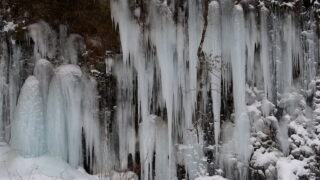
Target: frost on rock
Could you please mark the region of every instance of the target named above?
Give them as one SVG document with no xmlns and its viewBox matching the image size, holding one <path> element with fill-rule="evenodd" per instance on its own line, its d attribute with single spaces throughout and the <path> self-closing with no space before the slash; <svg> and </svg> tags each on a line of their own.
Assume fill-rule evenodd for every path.
<svg viewBox="0 0 320 180">
<path fill-rule="evenodd" d="M 19 96 L 17 107 L 15 113 L 14 121 L 12 122 L 11 135 L 12 135 L 10 145 L 16 150 L 24 157 L 36 157 L 41 155 L 46 152 L 45 128 L 43 103 L 40 88 L 40 84 L 38 80 L 33 76 L 29 76 L 22 87 L 21 92 Z"/>
</svg>

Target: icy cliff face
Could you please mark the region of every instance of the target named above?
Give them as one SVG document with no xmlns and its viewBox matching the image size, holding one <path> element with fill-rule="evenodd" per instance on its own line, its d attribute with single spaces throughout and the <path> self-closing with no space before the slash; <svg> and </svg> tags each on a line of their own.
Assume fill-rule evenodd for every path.
<svg viewBox="0 0 320 180">
<path fill-rule="evenodd" d="M 287 97 L 296 93 L 303 94 L 303 98 L 308 99 L 312 90 L 310 86 L 316 78 L 316 67 L 319 56 L 319 42 L 316 6 L 307 9 L 300 3 L 264 2 L 257 3 L 244 2 L 236 5 L 231 1 L 152 1 L 137 3 L 125 0 L 111 0 L 113 19 L 119 26 L 124 64 L 117 62 L 113 69 L 119 79 L 123 77 L 120 66 L 130 69 L 129 78 L 133 75 L 137 78 L 119 82 L 118 87 L 123 90 L 136 89 L 137 99 L 132 98 L 133 93 L 126 94 L 132 102 L 124 102 L 138 106 L 135 116 L 139 121 L 139 147 L 142 172 L 142 179 L 158 179 L 157 174 L 151 176 L 153 167 L 155 172 L 162 171 L 162 167 L 152 166 L 151 162 L 157 163 L 157 155 L 169 150 L 167 173 L 170 179 L 178 175 L 173 169 L 183 166 L 190 180 L 207 173 L 224 175 L 231 179 L 246 179 L 260 174 L 264 177 L 276 178 L 276 161 L 261 169 L 261 173 L 255 173 L 256 166 L 250 163 L 256 155 L 256 135 L 262 135 L 272 139 L 274 148 L 271 156 L 278 157 L 288 156 L 292 150 L 289 124 L 296 119 L 294 113 L 310 114 L 303 109 L 296 109 L 298 101 L 290 103 L 281 103 Z M 155 142 L 153 126 L 149 116 L 154 114 L 161 117 L 168 128 L 167 138 L 168 148 L 154 149 Z M 118 116 L 119 120 L 131 119 L 132 114 L 124 116 Z M 272 123 L 272 132 L 265 132 L 269 127 Z M 147 155 L 154 152 L 154 158 Z M 126 164 L 126 158 L 119 162 Z M 130 127 L 120 126 L 126 128 L 129 133 Z M 146 134 L 151 136 L 145 139 Z M 145 126 L 150 126 L 146 131 Z M 128 145 L 119 147 L 124 148 Z"/>
<path fill-rule="evenodd" d="M 319 93 L 320 83 L 318 75 L 319 47 L 319 3 L 314 0 L 311 7 L 298 1 L 293 2 L 267 1 L 256 2 L 250 1 L 236 2 L 229 0 L 220 1 L 184 0 L 155 0 L 134 2 L 130 0 L 111 0 L 111 13 L 115 24 L 119 31 L 122 51 L 121 55 L 106 51 L 105 62 L 94 64 L 85 61 L 86 52 L 83 37 L 68 32 L 67 26 L 61 25 L 55 29 L 43 21 L 27 26 L 27 38 L 31 43 L 16 42 L 10 34 L 17 27 L 7 22 L 1 33 L 0 90 L 0 139 L 9 142 L 23 157 L 38 156 L 46 154 L 60 158 L 75 168 L 81 166 L 91 172 L 101 173 L 103 177 L 112 176 L 113 171 L 125 172 L 134 171 L 143 180 L 184 179 L 227 179 L 315 179 L 320 176 L 319 161 L 320 156 Z"/>
</svg>

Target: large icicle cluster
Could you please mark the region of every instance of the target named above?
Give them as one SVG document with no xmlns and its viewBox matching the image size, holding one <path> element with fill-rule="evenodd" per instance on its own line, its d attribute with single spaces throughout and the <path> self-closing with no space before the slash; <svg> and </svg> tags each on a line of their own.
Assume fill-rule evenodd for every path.
<svg viewBox="0 0 320 180">
<path fill-rule="evenodd" d="M 256 135 L 266 133 L 271 137 L 272 133 L 263 132 L 270 122 L 276 132 L 277 151 L 275 151 L 276 157 L 289 155 L 290 147 L 288 127 L 292 119 L 293 106 L 290 112 L 283 110 L 288 104 L 283 105 L 278 101 L 293 92 L 305 94 L 310 91 L 309 85 L 316 76 L 316 64 L 319 57 L 319 37 L 316 32 L 319 27 L 315 19 L 315 9 L 292 11 L 290 3 L 269 3 L 251 4 L 246 2 L 236 5 L 231 1 L 202 1 L 198 0 L 180 1 L 142 1 L 137 3 L 127 0 L 112 0 L 111 5 L 112 15 L 119 28 L 122 51 L 122 62 L 115 58 L 106 62 L 116 62 L 112 68 L 118 80 L 119 95 L 118 96 L 117 118 L 121 169 L 127 169 L 129 155 L 135 157 L 136 150 L 140 155 L 141 171 L 141 179 L 163 179 L 160 172 L 165 172 L 169 179 L 179 176 L 179 167 L 184 167 L 190 179 L 209 173 L 223 175 L 231 179 L 246 179 L 253 176 L 255 172 L 249 168 L 255 149 Z M 167 139 L 168 147 L 156 148 L 159 136 L 155 134 L 158 128 L 154 123 L 158 121 L 165 125 L 167 134 L 161 133 L 162 139 Z M 168 153 L 168 164 L 157 157 L 164 156 Z"/>
<path fill-rule="evenodd" d="M 10 142 L 11 146 L 21 155 L 25 157 L 38 157 L 46 153 L 60 158 L 64 160 L 74 167 L 88 165 L 89 170 L 96 171 L 101 167 L 100 128 L 98 116 L 97 85 L 96 81 L 81 70 L 77 64 L 79 49 L 82 45 L 81 41 L 75 42 L 82 37 L 78 35 L 71 35 L 67 39 L 65 26 L 60 25 L 60 34 L 58 37 L 55 31 L 51 29 L 47 23 L 40 21 L 39 23 L 33 24 L 28 27 L 30 37 L 34 43 L 33 58 L 23 61 L 23 55 L 19 44 L 17 44 L 12 40 L 9 44 L 5 41 L 1 41 L 1 87 L 0 102 L 1 112 L 0 135 L 1 139 Z M 64 64 L 55 68 L 55 64 Z"/>
<path fill-rule="evenodd" d="M 55 31 L 44 21 L 27 26 L 29 43 L 16 42 L 8 33 L 16 28 L 9 22 L 0 34 L 0 141 L 7 141 L 23 157 L 37 157 L 47 154 L 60 158 L 76 168 L 81 165 L 91 172 L 99 172 L 106 176 L 115 177 L 119 175 L 133 175 L 127 171 L 134 171 L 142 180 L 201 179 L 245 179 L 317 179 L 320 175 L 319 161 L 320 155 L 320 85 L 318 63 L 320 57 L 319 18 L 318 1 L 312 1 L 313 5 L 307 6 L 307 1 L 288 2 L 263 0 L 259 1 L 207 0 L 110 0 L 111 14 L 120 36 L 122 54 L 106 53 L 105 65 L 99 70 L 106 68 L 104 73 L 87 66 L 80 54 L 86 54 L 83 38 L 75 34 L 69 34 L 66 25 L 61 25 Z M 98 76 L 91 77 L 87 70 Z"/>
</svg>

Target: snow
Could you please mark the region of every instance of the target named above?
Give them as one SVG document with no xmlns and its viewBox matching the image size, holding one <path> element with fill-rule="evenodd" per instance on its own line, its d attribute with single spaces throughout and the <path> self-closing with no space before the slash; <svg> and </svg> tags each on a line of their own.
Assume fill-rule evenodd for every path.
<svg viewBox="0 0 320 180">
<path fill-rule="evenodd" d="M 284 158 L 280 158 L 277 163 L 277 167 L 278 177 L 279 180 L 289 180 L 287 179 L 294 180 L 298 180 L 300 176 L 308 174 L 308 172 L 305 168 L 304 170 L 304 166 L 306 166 L 306 162 L 301 161 L 297 160 L 291 160 Z"/>
<path fill-rule="evenodd" d="M 216 175 L 214 176 L 204 176 L 196 178 L 195 180 L 228 180 L 226 179 L 221 176 Z"/>
<path fill-rule="evenodd" d="M 53 157 L 46 154 L 42 156 L 38 157 L 30 158 L 24 158 L 21 156 L 17 155 L 15 151 L 10 148 L 6 143 L 0 141 L 0 179 L 4 180 L 19 179 L 45 180 L 67 179 L 70 180 L 98 180 L 98 177 L 96 176 L 89 175 L 82 170 L 77 170 L 73 168 L 64 161 L 58 158 Z"/>
<path fill-rule="evenodd" d="M 264 149 L 265 148 L 261 148 L 257 150 L 253 153 L 252 160 L 254 162 L 254 166 L 257 167 L 262 167 L 266 169 L 271 165 L 276 163 L 278 160 L 282 155 L 282 153 L 275 151 L 271 151 L 269 152 Z"/>
<path fill-rule="evenodd" d="M 14 23 L 14 22 L 5 22 L 5 24 L 2 31 L 5 32 L 7 32 L 15 30 L 15 28 L 19 25 Z"/>
</svg>

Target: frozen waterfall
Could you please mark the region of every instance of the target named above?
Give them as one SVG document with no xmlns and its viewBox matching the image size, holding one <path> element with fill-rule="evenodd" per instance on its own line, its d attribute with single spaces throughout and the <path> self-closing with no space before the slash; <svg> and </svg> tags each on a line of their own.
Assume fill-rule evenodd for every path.
<svg viewBox="0 0 320 180">
<path fill-rule="evenodd" d="M 293 3 L 277 1 L 189 0 L 109 0 L 113 27 L 118 34 L 119 48 L 118 52 L 102 51 L 102 56 L 93 56 L 92 46 L 99 45 L 98 37 L 90 37 L 87 33 L 73 34 L 76 29 L 70 29 L 68 24 L 51 24 L 42 20 L 23 28 L 26 33 L 25 40 L 15 41 L 11 31 L 0 30 L 0 141 L 8 142 L 17 153 L 26 158 L 52 157 L 60 160 L 76 169 L 84 169 L 102 179 L 127 175 L 144 180 L 162 180 L 216 178 L 236 180 L 259 179 L 275 179 L 285 177 L 315 179 L 319 176 L 319 170 L 320 126 L 320 111 L 318 107 L 320 100 L 320 77 L 319 72 L 320 45 L 319 30 L 320 4 L 318 0 L 312 1 L 313 5 L 307 6 L 307 1 L 297 1 Z"/>
</svg>

